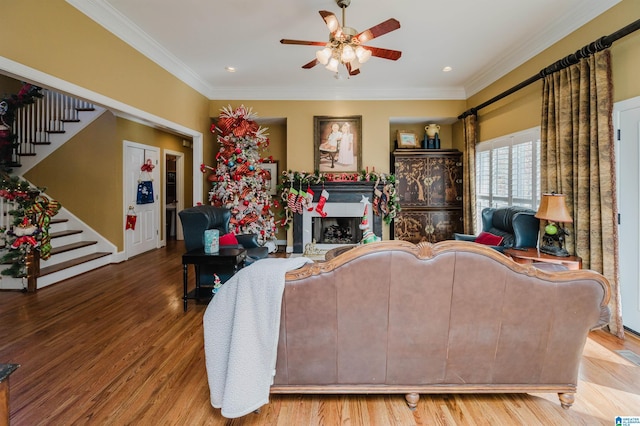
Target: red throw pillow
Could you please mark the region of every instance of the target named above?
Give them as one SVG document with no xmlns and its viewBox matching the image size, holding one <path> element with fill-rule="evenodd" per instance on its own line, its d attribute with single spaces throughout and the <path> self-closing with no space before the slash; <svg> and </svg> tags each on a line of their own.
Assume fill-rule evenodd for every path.
<svg viewBox="0 0 640 426">
<path fill-rule="evenodd" d="M 219 238 L 219 246 L 237 245 L 239 243 L 238 242 L 235 235 L 231 233 L 229 233 L 224 235 Z"/>
<path fill-rule="evenodd" d="M 497 246 L 501 244 L 504 238 L 490 233 L 488 232 L 482 232 L 476 237 L 475 242 L 478 243 L 488 245 Z"/>
</svg>

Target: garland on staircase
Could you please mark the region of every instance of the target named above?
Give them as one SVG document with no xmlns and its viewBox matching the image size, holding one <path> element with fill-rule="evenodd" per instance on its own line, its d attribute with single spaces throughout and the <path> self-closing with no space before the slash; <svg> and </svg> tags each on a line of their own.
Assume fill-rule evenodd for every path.
<svg viewBox="0 0 640 426">
<path fill-rule="evenodd" d="M 13 154 L 17 144 L 17 134 L 12 130 L 17 110 L 29 104 L 33 104 L 36 98 L 42 98 L 43 94 L 41 92 L 42 88 L 28 83 L 23 83 L 23 86 L 17 94 L 6 96 L 0 101 L 0 169 L 9 173 L 13 164 Z"/>
<path fill-rule="evenodd" d="M 46 260 L 51 256 L 51 248 L 49 230 L 50 219 L 57 214 L 60 208 L 60 203 L 45 196 L 40 188 L 34 188 L 25 180 L 17 176 L 9 176 L 2 172 L 0 182 L 0 197 L 7 202 L 12 203 L 13 207 L 8 213 L 13 218 L 11 224 L 7 227 L 0 227 L 0 243 L 7 250 L 0 259 L 3 264 L 9 265 L 9 267 L 1 271 L 1 274 L 18 278 L 27 277 L 27 256 L 31 250 L 39 250 L 41 259 Z"/>
</svg>

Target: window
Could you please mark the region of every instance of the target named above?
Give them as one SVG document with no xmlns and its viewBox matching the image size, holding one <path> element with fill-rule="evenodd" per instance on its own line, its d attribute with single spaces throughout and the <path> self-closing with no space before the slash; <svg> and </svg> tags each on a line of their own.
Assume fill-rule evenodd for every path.
<svg viewBox="0 0 640 426">
<path fill-rule="evenodd" d="M 476 209 L 477 223 L 481 223 L 481 211 L 486 207 L 519 206 L 527 207 L 536 210 L 539 204 L 540 196 L 539 192 L 540 180 L 540 127 L 527 130 L 487 141 L 478 143 L 476 147 L 476 196 L 477 204 Z"/>
</svg>

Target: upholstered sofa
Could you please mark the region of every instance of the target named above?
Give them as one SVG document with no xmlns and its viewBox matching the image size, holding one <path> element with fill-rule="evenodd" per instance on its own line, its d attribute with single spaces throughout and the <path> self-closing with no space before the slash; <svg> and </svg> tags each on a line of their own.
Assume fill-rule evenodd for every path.
<svg viewBox="0 0 640 426">
<path fill-rule="evenodd" d="M 601 275 L 590 270 L 549 272 L 531 265 L 519 265 L 501 253 L 483 245 L 459 241 L 414 244 L 402 241 L 385 241 L 355 247 L 327 261 L 307 265 L 287 273 L 282 301 L 276 371 L 271 393 L 403 393 L 410 407 L 415 407 L 422 393 L 502 393 L 557 392 L 563 408 L 569 408 L 574 401 L 582 353 L 589 331 L 603 326 L 609 321 L 609 282 Z"/>
<path fill-rule="evenodd" d="M 510 207 L 491 208 L 491 207 L 483 209 L 481 214 L 482 218 L 482 232 L 490 234 L 502 238 L 501 244 L 493 245 L 494 250 L 502 251 L 506 248 L 528 248 L 537 246 L 539 231 L 539 220 L 534 216 L 536 212 L 527 208 L 516 206 L 508 206 Z M 455 240 L 470 241 L 476 241 L 477 235 L 470 235 L 457 233 L 453 235 Z"/>
</svg>

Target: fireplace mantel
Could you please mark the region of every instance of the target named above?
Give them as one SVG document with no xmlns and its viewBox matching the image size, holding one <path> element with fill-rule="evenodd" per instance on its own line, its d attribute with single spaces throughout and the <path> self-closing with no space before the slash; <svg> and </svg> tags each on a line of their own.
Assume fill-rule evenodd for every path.
<svg viewBox="0 0 640 426">
<path fill-rule="evenodd" d="M 355 182 L 324 182 L 324 188 L 330 194 L 326 204 L 333 203 L 360 203 L 363 196 L 367 197 L 373 203 L 373 198 L 375 182 L 357 181 Z M 300 214 L 294 214 L 293 221 L 293 237 L 294 241 L 293 250 L 294 253 L 303 253 L 304 249 L 303 236 L 303 216 Z M 382 220 L 381 216 L 373 215 L 371 230 L 378 236 L 382 237 Z M 319 200 L 323 185 L 309 185 L 314 193 L 314 206 Z"/>
</svg>

